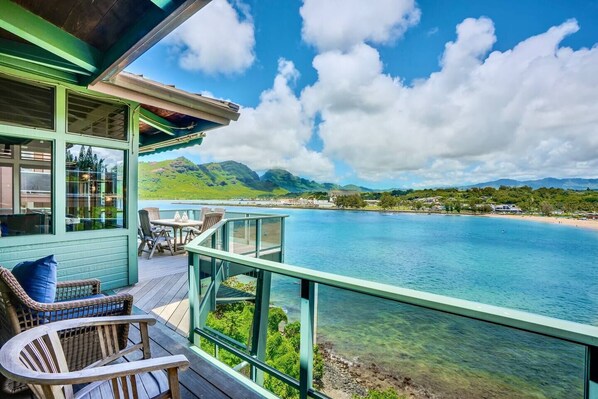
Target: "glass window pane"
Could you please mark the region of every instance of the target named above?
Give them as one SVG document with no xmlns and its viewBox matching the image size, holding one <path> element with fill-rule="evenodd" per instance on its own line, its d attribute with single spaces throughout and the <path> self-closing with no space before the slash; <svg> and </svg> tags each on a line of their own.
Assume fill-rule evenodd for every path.
<svg viewBox="0 0 598 399">
<path fill-rule="evenodd" d="M 127 140 L 127 125 L 128 107 L 125 105 L 98 100 L 98 99 L 69 92 L 68 95 L 68 132 L 122 140 Z"/>
<path fill-rule="evenodd" d="M 0 136 L 0 148 L 10 148 L 4 152 L 11 155 L 1 160 L 4 165 L 0 165 L 0 185 L 2 189 L 0 193 L 0 234 L 4 237 L 52 233 L 52 143 L 47 141 L 4 136 Z M 34 156 L 22 155 L 32 151 L 36 154 L 43 154 Z"/>
<path fill-rule="evenodd" d="M 110 149 L 100 147 L 68 144 L 66 152 L 66 170 L 67 204 L 66 208 L 67 218 L 67 231 L 78 231 L 117 228 L 125 228 L 125 217 L 124 210 L 125 206 L 124 189 L 125 151 Z"/>
<path fill-rule="evenodd" d="M 54 129 L 55 105 L 55 89 L 52 87 L 34 84 L 30 84 L 23 81 L 4 78 L 0 76 L 0 121 L 11 124 L 30 127 L 48 129 Z"/>
</svg>

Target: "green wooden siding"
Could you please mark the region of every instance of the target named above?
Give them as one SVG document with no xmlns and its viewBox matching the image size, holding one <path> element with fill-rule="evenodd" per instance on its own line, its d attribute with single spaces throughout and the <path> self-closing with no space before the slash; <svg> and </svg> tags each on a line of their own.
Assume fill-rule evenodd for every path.
<svg viewBox="0 0 598 399">
<path fill-rule="evenodd" d="M 11 246 L 2 246 L 0 258 L 3 267 L 11 268 L 21 261 L 29 259 L 34 260 L 54 253 L 58 263 L 58 276 L 60 281 L 94 278 L 99 278 L 102 282 L 102 289 L 112 289 L 128 285 L 128 244 L 129 236 L 125 235 L 112 237 L 96 238 L 92 240 L 83 241 L 73 236 L 74 240 Z"/>
</svg>

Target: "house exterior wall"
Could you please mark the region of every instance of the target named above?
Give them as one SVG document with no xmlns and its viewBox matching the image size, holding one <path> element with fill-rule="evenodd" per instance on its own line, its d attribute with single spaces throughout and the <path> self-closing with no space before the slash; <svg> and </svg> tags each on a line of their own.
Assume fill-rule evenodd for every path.
<svg viewBox="0 0 598 399">
<path fill-rule="evenodd" d="M 59 263 L 58 275 L 60 280 L 99 278 L 104 289 L 111 289 L 137 283 L 137 182 L 139 130 L 139 104 L 124 100 L 129 106 L 128 131 L 128 141 L 117 140 L 67 133 L 66 92 L 70 90 L 100 98 L 114 100 L 116 99 L 90 92 L 84 88 L 21 72 L 5 67 L 0 67 L 0 75 L 54 85 L 56 89 L 56 118 L 54 131 L 3 124 L 0 121 L 0 135 L 47 140 L 53 142 L 52 157 L 53 178 L 52 183 L 53 203 L 52 207 L 53 233 L 0 238 L 0 265 L 9 268 L 24 260 L 36 259 L 53 253 Z M 126 202 L 124 211 L 127 219 L 125 228 L 74 232 L 66 230 L 66 143 L 71 143 L 123 150 L 125 154 L 125 187 L 124 194 Z"/>
</svg>

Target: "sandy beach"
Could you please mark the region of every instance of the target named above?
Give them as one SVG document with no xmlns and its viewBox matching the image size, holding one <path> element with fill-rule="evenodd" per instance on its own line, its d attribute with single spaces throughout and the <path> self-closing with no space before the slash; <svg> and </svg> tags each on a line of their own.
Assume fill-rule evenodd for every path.
<svg viewBox="0 0 598 399">
<path fill-rule="evenodd" d="M 586 220 L 569 218 L 565 217 L 545 216 L 523 215 L 513 215 L 491 214 L 483 215 L 483 217 L 502 218 L 528 221 L 563 225 L 595 230 L 598 230 L 598 220 L 595 219 L 591 220 L 590 219 Z"/>
</svg>

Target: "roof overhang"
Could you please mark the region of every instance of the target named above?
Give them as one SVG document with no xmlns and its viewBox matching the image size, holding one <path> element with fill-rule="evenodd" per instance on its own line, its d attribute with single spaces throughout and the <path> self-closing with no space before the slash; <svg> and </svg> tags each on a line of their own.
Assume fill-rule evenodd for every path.
<svg viewBox="0 0 598 399">
<path fill-rule="evenodd" d="M 121 72 L 108 81 L 102 81 L 88 87 L 89 89 L 100 93 L 133 101 L 140 103 L 140 155 L 147 155 L 151 153 L 165 151 L 167 147 L 174 149 L 200 144 L 205 136 L 204 131 L 228 125 L 231 120 L 236 121 L 239 117 L 239 106 L 231 102 L 218 100 L 191 93 L 126 72 Z"/>
<path fill-rule="evenodd" d="M 97 0 L 93 2 L 50 1 L 38 2 L 27 0 L 0 0 L 0 64 L 11 65 L 15 60 L 19 69 L 38 73 L 42 69 L 60 71 L 52 77 L 86 86 L 113 77 L 207 4 L 211 0 Z"/>
<path fill-rule="evenodd" d="M 173 148 L 202 143 L 203 131 L 227 125 L 239 117 L 239 107 L 233 103 L 217 100 L 194 94 L 135 75 L 124 72 L 124 68 L 207 4 L 211 0 L 99 0 L 75 2 L 66 1 L 0 0 L 0 66 L 55 80 L 86 87 L 90 90 L 141 104 L 140 117 L 140 152 L 146 154 L 157 150 L 162 151 L 169 147 Z"/>
</svg>

